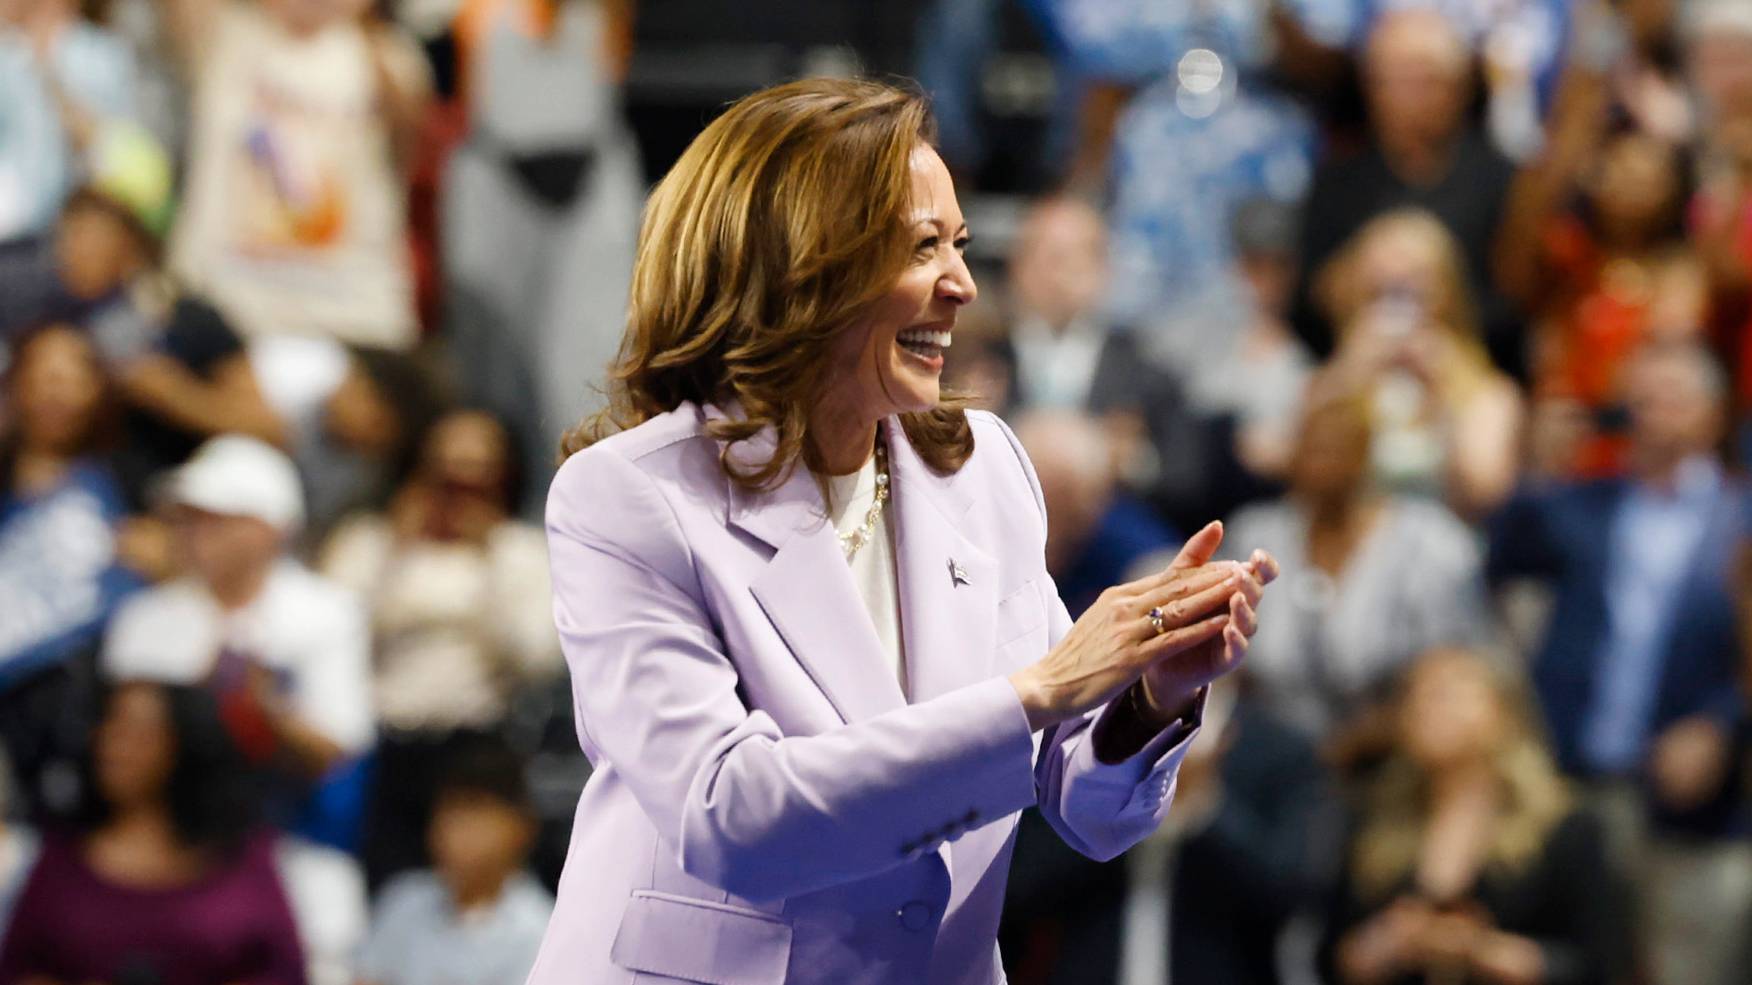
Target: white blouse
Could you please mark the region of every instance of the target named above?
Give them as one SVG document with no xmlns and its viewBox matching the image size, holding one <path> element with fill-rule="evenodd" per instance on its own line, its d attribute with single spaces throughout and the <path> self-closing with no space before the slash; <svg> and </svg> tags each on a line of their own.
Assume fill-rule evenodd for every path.
<svg viewBox="0 0 1752 985">
<path fill-rule="evenodd" d="M 875 632 L 903 694 L 909 693 L 903 650 L 897 590 L 897 573 L 890 521 L 893 501 L 890 497 L 879 519 L 873 537 L 848 560 L 853 581 L 871 619 Z M 829 519 L 837 533 L 849 532 L 862 524 L 875 497 L 876 485 L 876 465 L 873 454 L 858 472 L 828 477 L 832 501 Z"/>
</svg>

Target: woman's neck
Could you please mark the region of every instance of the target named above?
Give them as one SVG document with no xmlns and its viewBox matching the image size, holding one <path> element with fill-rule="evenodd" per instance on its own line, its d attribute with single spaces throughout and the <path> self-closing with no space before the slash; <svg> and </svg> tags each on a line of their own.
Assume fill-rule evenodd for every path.
<svg viewBox="0 0 1752 985">
<path fill-rule="evenodd" d="M 809 430 L 811 447 L 820 469 L 828 475 L 844 475 L 857 472 L 872 455 L 877 437 L 877 422 L 856 413 L 824 403 L 809 420 Z"/>
<path fill-rule="evenodd" d="M 152 802 L 117 809 L 114 815 L 93 833 L 87 845 L 87 861 L 101 876 L 122 884 L 143 887 L 172 886 L 188 882 L 200 874 L 201 868 L 200 854 L 183 843 L 175 829 L 167 804 Z"/>
<path fill-rule="evenodd" d="M 1306 501 L 1308 514 L 1307 554 L 1310 564 L 1334 576 L 1342 571 L 1357 546 L 1372 527 L 1379 510 L 1379 499 L 1373 495 L 1349 494 L 1327 498 L 1312 498 Z"/>
</svg>

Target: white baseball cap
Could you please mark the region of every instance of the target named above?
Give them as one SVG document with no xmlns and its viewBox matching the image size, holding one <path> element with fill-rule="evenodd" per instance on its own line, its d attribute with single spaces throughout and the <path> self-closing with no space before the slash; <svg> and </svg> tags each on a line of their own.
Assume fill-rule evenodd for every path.
<svg viewBox="0 0 1752 985">
<path fill-rule="evenodd" d="M 282 451 L 258 439 L 238 434 L 224 434 L 206 441 L 185 464 L 168 474 L 157 492 L 165 501 L 223 515 L 255 517 L 280 530 L 290 532 L 304 521 L 303 489 L 296 466 Z"/>
</svg>

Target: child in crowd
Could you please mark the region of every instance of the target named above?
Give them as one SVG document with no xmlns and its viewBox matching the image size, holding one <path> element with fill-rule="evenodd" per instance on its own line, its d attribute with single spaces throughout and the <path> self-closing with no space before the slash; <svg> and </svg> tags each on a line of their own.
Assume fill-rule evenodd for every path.
<svg viewBox="0 0 1752 985">
<path fill-rule="evenodd" d="M 439 981 L 461 985 L 520 985 L 528 975 L 553 906 L 553 897 L 523 868 L 537 829 L 518 757 L 501 744 L 485 739 L 459 750 L 451 768 L 443 774 L 427 835 L 435 868 L 402 874 L 384 888 L 360 963 L 360 980 L 367 985 L 425 985 Z"/>
</svg>

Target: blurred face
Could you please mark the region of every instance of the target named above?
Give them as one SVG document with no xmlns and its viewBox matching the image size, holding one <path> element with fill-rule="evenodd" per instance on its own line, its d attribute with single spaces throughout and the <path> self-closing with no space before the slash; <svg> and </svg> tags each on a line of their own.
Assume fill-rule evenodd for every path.
<svg viewBox="0 0 1752 985">
<path fill-rule="evenodd" d="M 94 352 L 84 335 L 72 328 L 52 328 L 33 338 L 20 354 L 12 379 L 10 399 L 25 446 L 50 453 L 73 454 L 88 438 L 102 400 L 104 378 Z"/>
<path fill-rule="evenodd" d="M 69 210 L 59 224 L 55 245 L 58 272 L 63 284 L 74 297 L 87 301 L 103 297 L 122 286 L 139 271 L 145 261 L 136 238 L 124 222 L 101 207 L 82 204 Z"/>
<path fill-rule="evenodd" d="M 1052 202 L 1038 207 L 1026 223 L 1010 265 L 1012 286 L 1023 309 L 1045 319 L 1051 325 L 1058 328 L 1094 309 L 1107 283 L 1106 231 L 1100 216 L 1089 206 L 1068 200 Z"/>
<path fill-rule="evenodd" d="M 829 398 L 837 409 L 866 423 L 895 413 L 928 411 L 938 405 L 944 352 L 949 346 L 959 309 L 974 300 L 978 293 L 962 254 L 969 236 L 947 169 L 935 151 L 922 145 L 911 158 L 913 213 L 910 223 L 914 250 L 906 269 L 865 320 L 847 328 L 833 350 Z"/>
<path fill-rule="evenodd" d="M 282 546 L 283 535 L 279 530 L 258 518 L 214 513 L 187 506 L 179 506 L 174 514 L 178 541 L 192 570 L 209 586 L 226 586 L 250 578 L 277 558 Z"/>
<path fill-rule="evenodd" d="M 1317 502 L 1329 502 L 1354 495 L 1361 487 L 1366 473 L 1370 446 L 1370 432 L 1363 408 L 1357 403 L 1345 402 L 1314 409 L 1304 421 L 1300 437 L 1291 460 L 1290 481 L 1295 493 Z"/>
<path fill-rule="evenodd" d="M 1501 740 L 1508 721 L 1489 668 L 1476 656 L 1456 652 L 1427 655 L 1413 668 L 1400 709 L 1400 729 L 1405 752 L 1427 771 L 1437 771 L 1478 761 L 1489 756 Z"/>
<path fill-rule="evenodd" d="M 1605 149 L 1597 176 L 1590 189 L 1593 205 L 1609 229 L 1641 234 L 1647 234 L 1666 217 L 1679 191 L 1679 178 L 1672 153 L 1663 142 L 1649 135 L 1630 132 L 1613 139 Z"/>
<path fill-rule="evenodd" d="M 1632 455 L 1642 467 L 1667 467 L 1691 455 L 1711 451 L 1721 434 L 1722 410 L 1699 366 L 1688 355 L 1655 353 L 1646 355 L 1631 364 L 1626 379 L 1626 395 L 1631 417 Z"/>
<path fill-rule="evenodd" d="M 443 796 L 435 808 L 429 831 L 429 845 L 435 867 L 455 894 L 467 898 L 495 891 L 504 879 L 522 866 L 533 837 L 533 825 L 526 815 L 500 800 L 484 794 L 458 793 Z"/>
<path fill-rule="evenodd" d="M 1357 272 L 1361 288 L 1360 297 L 1366 305 L 1391 294 L 1401 294 L 1418 299 L 1426 310 L 1434 307 L 1441 293 L 1442 261 L 1438 245 L 1409 227 L 1387 226 L 1381 228 L 1365 241 L 1358 259 Z"/>
<path fill-rule="evenodd" d="M 93 752 L 96 784 L 103 799 L 113 807 L 126 807 L 150 802 L 160 797 L 168 783 L 175 761 L 175 739 L 168 706 L 163 693 L 153 685 L 141 683 L 122 686 L 114 692 L 93 738 Z"/>
<path fill-rule="evenodd" d="M 1426 11 L 1411 11 L 1387 15 L 1370 39 L 1365 68 L 1366 95 L 1374 125 L 1387 142 L 1439 143 L 1452 137 L 1459 129 L 1469 95 L 1468 54 L 1461 39 L 1440 15 Z"/>
<path fill-rule="evenodd" d="M 507 438 L 499 424 L 490 416 L 475 412 L 461 412 L 448 415 L 435 426 L 425 450 L 425 464 L 428 474 L 440 482 L 484 490 L 499 490 L 504 484 L 508 457 Z"/>
</svg>

